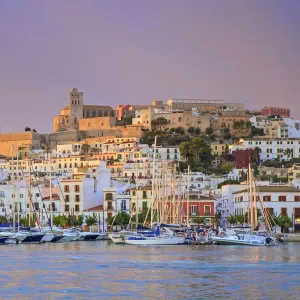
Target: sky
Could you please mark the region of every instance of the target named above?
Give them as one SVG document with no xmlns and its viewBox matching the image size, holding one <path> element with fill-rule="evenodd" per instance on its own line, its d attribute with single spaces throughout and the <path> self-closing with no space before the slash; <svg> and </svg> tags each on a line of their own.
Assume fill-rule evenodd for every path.
<svg viewBox="0 0 300 300">
<path fill-rule="evenodd" d="M 42 133 L 53 132 L 53 119 L 67 103 L 69 90 L 75 87 L 84 93 L 84 103 L 98 105 L 147 104 L 154 100 L 167 100 L 171 98 L 193 98 L 220 99 L 230 102 L 244 102 L 248 109 L 257 109 L 269 105 L 290 107 L 293 117 L 300 119 L 300 1 L 296 0 L 223 0 L 92 0 L 26 0 L 1 0 L 0 8 L 0 132 L 21 131 L 28 126 Z"/>
</svg>

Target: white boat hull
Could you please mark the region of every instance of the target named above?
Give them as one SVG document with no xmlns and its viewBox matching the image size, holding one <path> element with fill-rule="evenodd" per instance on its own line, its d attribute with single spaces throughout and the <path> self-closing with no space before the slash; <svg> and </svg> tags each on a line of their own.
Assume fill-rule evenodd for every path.
<svg viewBox="0 0 300 300">
<path fill-rule="evenodd" d="M 136 239 L 129 239 L 131 238 L 125 239 L 125 244 L 134 245 L 175 245 L 184 244 L 184 238 L 174 237 L 164 238 L 166 237 L 161 238 L 157 237 L 150 237 L 152 238 L 147 237 L 146 238 Z"/>
</svg>

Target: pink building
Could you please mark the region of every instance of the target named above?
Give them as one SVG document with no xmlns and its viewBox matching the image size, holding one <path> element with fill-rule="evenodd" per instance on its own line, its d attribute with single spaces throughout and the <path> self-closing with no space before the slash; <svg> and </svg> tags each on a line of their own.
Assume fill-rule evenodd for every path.
<svg viewBox="0 0 300 300">
<path fill-rule="evenodd" d="M 283 117 L 290 117 L 290 109 L 286 108 L 274 107 L 264 107 L 262 110 L 262 115 L 266 116 L 279 115 Z"/>
<path fill-rule="evenodd" d="M 117 120 L 120 120 L 124 117 L 125 111 L 129 110 L 131 107 L 131 105 L 127 104 L 123 105 L 125 104 L 120 104 L 122 105 L 118 105 L 116 108 L 116 116 Z"/>
</svg>

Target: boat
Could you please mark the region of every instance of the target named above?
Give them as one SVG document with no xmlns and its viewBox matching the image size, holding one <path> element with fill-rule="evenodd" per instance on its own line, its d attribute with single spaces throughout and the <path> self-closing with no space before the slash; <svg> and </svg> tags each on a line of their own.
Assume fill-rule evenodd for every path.
<svg viewBox="0 0 300 300">
<path fill-rule="evenodd" d="M 178 237 L 170 235 L 164 236 L 160 236 L 160 226 L 157 226 L 156 230 L 155 230 L 154 234 L 148 234 L 140 235 L 130 236 L 126 239 L 125 240 L 125 244 L 134 245 L 175 245 L 184 244 L 184 238 L 182 237 Z"/>
<path fill-rule="evenodd" d="M 207 240 L 203 240 L 195 241 L 194 240 L 190 242 L 190 244 L 195 245 L 212 245 L 214 243 L 213 240 L 209 240 L 205 241 Z"/>
<path fill-rule="evenodd" d="M 96 240 L 110 240 L 110 239 L 107 233 L 98 233 L 98 238 L 97 236 Z"/>
<path fill-rule="evenodd" d="M 237 234 L 227 236 L 219 237 L 212 237 L 212 241 L 216 244 L 223 245 L 238 245 L 259 246 L 275 246 L 276 242 L 272 237 L 260 236 L 249 233 L 235 233 Z"/>
<path fill-rule="evenodd" d="M 41 243 L 44 236 L 44 234 L 43 233 L 32 230 L 23 229 L 15 233 L 12 237 L 18 240 L 22 243 Z"/>
<path fill-rule="evenodd" d="M 125 231 L 121 231 L 108 234 L 109 237 L 114 243 L 119 244 L 125 244 L 125 241 L 128 237 L 133 235 L 137 233 L 131 231 L 127 231 L 123 230 Z"/>
</svg>

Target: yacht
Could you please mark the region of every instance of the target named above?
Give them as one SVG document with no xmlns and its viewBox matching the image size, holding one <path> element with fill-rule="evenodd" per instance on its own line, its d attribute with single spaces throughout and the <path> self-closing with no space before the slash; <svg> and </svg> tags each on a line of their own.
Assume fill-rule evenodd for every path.
<svg viewBox="0 0 300 300">
<path fill-rule="evenodd" d="M 27 229 L 22 229 L 12 235 L 11 237 L 16 239 L 17 240 L 22 243 L 41 243 L 43 238 L 45 234 L 41 232 L 35 230 Z"/>
</svg>

